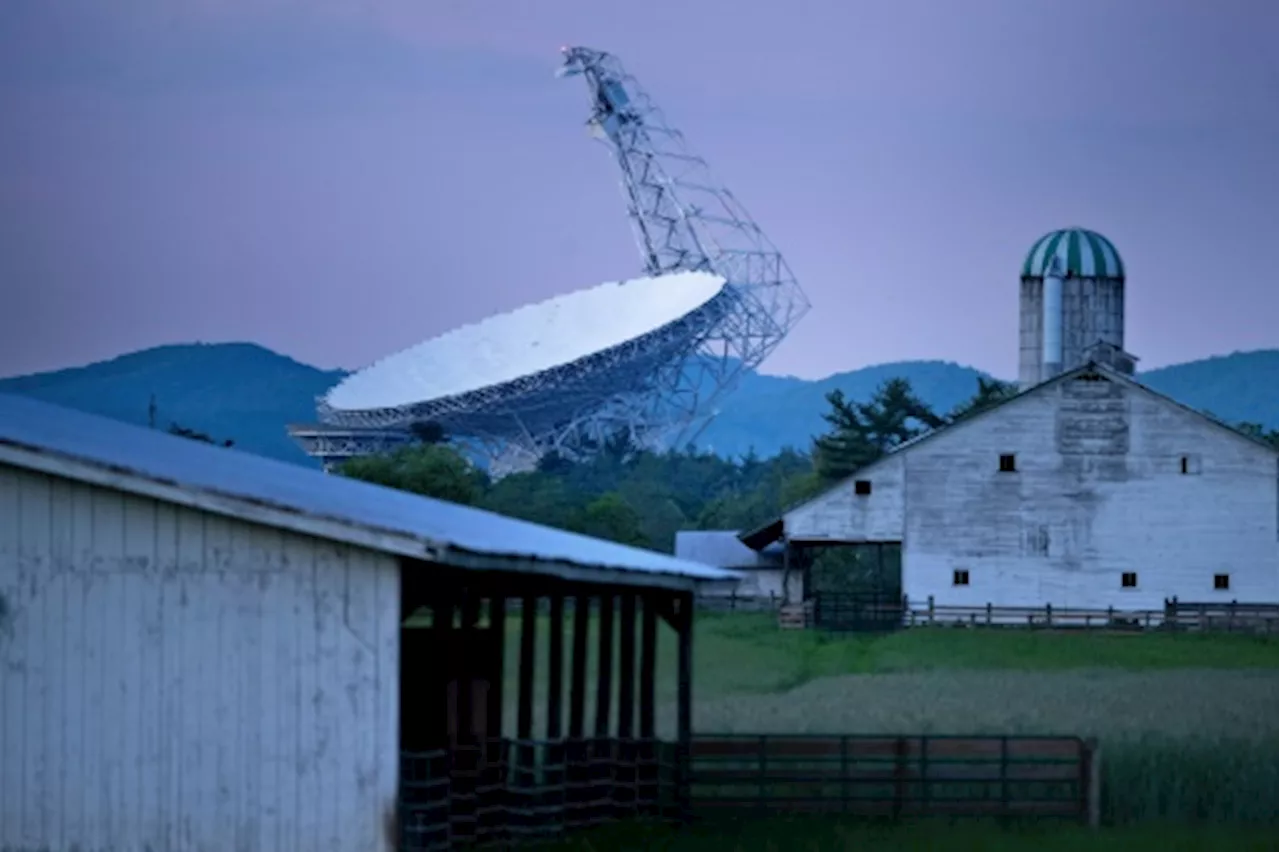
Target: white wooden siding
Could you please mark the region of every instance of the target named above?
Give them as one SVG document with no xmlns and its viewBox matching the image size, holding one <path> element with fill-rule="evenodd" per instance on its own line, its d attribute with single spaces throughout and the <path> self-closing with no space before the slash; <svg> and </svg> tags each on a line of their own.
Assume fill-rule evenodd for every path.
<svg viewBox="0 0 1280 852">
<path fill-rule="evenodd" d="M 790 540 L 825 540 L 851 542 L 882 541 L 901 541 L 904 530 L 904 474 L 903 455 L 893 455 L 869 466 L 856 477 L 871 482 L 872 489 L 869 495 L 855 495 L 853 481 L 845 482 L 794 509 L 784 517 L 784 527 Z"/>
<path fill-rule="evenodd" d="M 991 415 L 960 425 L 905 452 L 907 520 L 903 564 L 904 592 L 917 601 L 933 595 L 938 604 L 1078 607 L 1082 608 L 1159 609 L 1168 596 L 1190 601 L 1276 602 L 1280 597 L 1277 587 L 1277 456 L 1173 404 L 1138 389 L 1106 381 L 1108 397 L 1064 408 L 1064 397 L 1073 392 L 1070 382 L 1015 400 Z M 1018 472 L 999 473 L 999 455 L 1015 453 Z M 1215 572 L 1232 576 L 1229 591 L 1213 590 Z M 1201 472 L 1182 475 L 1181 456 L 1190 455 Z M 952 586 L 955 569 L 969 570 L 969 586 Z M 1138 574 L 1137 588 L 1122 588 L 1124 571 Z"/>
<path fill-rule="evenodd" d="M 0 465 L 0 848 L 7 852 L 121 850 L 192 852 L 365 850 L 388 849 L 397 773 L 399 573 L 395 558 Z"/>
</svg>

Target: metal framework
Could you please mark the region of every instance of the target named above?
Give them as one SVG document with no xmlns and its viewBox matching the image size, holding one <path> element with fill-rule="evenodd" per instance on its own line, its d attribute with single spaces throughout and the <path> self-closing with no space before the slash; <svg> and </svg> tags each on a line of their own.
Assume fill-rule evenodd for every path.
<svg viewBox="0 0 1280 852">
<path fill-rule="evenodd" d="M 716 406 L 744 374 L 766 358 L 808 310 L 809 303 L 779 251 L 729 191 L 714 181 L 704 160 L 694 154 L 615 56 L 585 47 L 565 47 L 559 76 L 581 76 L 587 84 L 591 113 L 587 123 L 591 133 L 607 145 L 621 169 L 623 193 L 647 277 L 686 271 L 707 271 L 726 279 L 724 290 L 705 306 L 651 333 L 561 367 L 450 397 L 390 409 L 343 411 L 318 401 L 319 426 L 291 427 L 290 432 L 308 453 L 328 461 L 364 453 L 360 435 L 368 430 L 370 453 L 386 448 L 388 432 L 406 433 L 413 424 L 432 420 L 488 458 L 490 471 L 497 475 L 532 467 L 542 455 L 553 451 L 569 459 L 581 459 L 621 433 L 638 447 L 663 448 L 691 443 L 717 412 Z"/>
</svg>

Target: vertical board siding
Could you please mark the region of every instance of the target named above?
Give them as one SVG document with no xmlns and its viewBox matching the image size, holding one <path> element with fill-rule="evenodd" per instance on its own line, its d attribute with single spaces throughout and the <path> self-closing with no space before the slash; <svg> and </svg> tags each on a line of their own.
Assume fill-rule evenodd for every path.
<svg viewBox="0 0 1280 852">
<path fill-rule="evenodd" d="M 1277 602 L 1277 453 L 1244 440 L 1198 416 L 1146 392 L 1108 382 L 1120 394 L 1108 393 L 1107 401 L 1064 409 L 1061 384 L 1013 401 L 991 415 L 960 425 L 905 452 L 907 525 L 904 547 L 904 590 L 914 601 L 933 596 L 938 603 L 951 605 L 1044 606 L 1158 611 L 1169 596 L 1188 601 Z M 1181 475 L 1180 458 L 1190 453 L 1202 460 L 1201 473 Z M 1018 472 L 999 473 L 999 454 L 1016 453 Z M 1213 590 L 1213 573 L 1230 573 L 1232 589 Z M 970 586 L 953 587 L 952 571 L 969 570 Z M 1121 588 L 1122 572 L 1137 572 L 1138 588 Z"/>
<path fill-rule="evenodd" d="M 7 851 L 171 850 L 175 852 L 310 852 L 387 849 L 397 781 L 399 567 L 395 558 L 0 465 L 0 849 Z"/>
</svg>

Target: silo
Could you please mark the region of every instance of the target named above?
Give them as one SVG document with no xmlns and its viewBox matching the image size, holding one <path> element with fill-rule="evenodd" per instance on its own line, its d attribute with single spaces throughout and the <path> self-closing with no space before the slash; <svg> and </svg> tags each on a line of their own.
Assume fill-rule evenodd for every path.
<svg viewBox="0 0 1280 852">
<path fill-rule="evenodd" d="M 1124 265 L 1112 242 L 1099 234 L 1079 227 L 1053 231 L 1034 242 L 1021 270 L 1019 385 L 1025 389 L 1091 360 L 1103 360 L 1125 372 L 1132 373 L 1136 359 L 1124 352 Z"/>
</svg>

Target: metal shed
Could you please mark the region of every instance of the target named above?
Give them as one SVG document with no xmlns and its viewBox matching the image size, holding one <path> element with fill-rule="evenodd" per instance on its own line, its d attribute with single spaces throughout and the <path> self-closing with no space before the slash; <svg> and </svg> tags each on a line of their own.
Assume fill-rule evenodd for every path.
<svg viewBox="0 0 1280 852">
<path fill-rule="evenodd" d="M 25 399 L 0 395 L 0 808 L 0 847 L 9 850 L 135 849 L 206 850 L 350 850 L 447 848 L 460 836 L 509 831 L 531 802 L 519 772 L 569 775 L 605 755 L 614 762 L 612 779 L 631 772 L 625 796 L 606 795 L 641 810 L 659 800 L 655 731 L 656 633 L 662 620 L 676 633 L 673 742 L 674 794 L 690 729 L 692 595 L 698 581 L 732 579 L 734 573 L 346 479 Z M 517 682 L 505 691 L 504 636 L 519 615 Z M 595 636 L 595 708 L 587 707 L 588 621 Z M 544 685 L 534 677 L 535 660 L 550 668 Z M 535 754 L 534 737 L 550 742 Z"/>
</svg>

